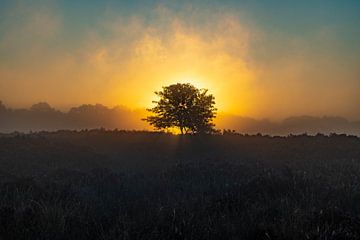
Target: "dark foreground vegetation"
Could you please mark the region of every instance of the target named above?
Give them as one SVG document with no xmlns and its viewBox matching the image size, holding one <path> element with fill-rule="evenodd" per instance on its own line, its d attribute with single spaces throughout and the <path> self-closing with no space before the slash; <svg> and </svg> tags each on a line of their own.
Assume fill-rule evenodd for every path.
<svg viewBox="0 0 360 240">
<path fill-rule="evenodd" d="M 0 239 L 208 239 L 360 239 L 360 138 L 338 135 L 309 137 L 305 135 L 284 137 L 254 136 L 244 136 L 228 133 L 215 136 L 176 136 L 158 133 L 110 131 L 96 130 L 78 132 L 62 131 L 50 133 L 0 135 Z"/>
</svg>

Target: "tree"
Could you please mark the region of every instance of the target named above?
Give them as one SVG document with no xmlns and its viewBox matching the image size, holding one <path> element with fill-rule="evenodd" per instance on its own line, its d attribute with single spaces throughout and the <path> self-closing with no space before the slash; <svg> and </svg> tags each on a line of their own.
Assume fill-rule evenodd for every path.
<svg viewBox="0 0 360 240">
<path fill-rule="evenodd" d="M 0 112 L 5 112 L 6 111 L 6 107 L 2 102 L 1 100 L 0 103 Z"/>
<path fill-rule="evenodd" d="M 146 110 L 154 114 L 143 119 L 159 130 L 171 128 L 178 128 L 182 134 L 191 133 L 195 134 L 202 133 L 211 133 L 215 132 L 214 125 L 212 121 L 215 117 L 217 109 L 214 107 L 215 103 L 214 95 L 208 94 L 208 90 L 204 89 L 199 89 L 188 83 L 184 84 L 178 83 L 163 87 L 162 91 L 154 92 L 160 99 L 157 101 L 152 101 L 157 105 L 155 107 Z"/>
</svg>

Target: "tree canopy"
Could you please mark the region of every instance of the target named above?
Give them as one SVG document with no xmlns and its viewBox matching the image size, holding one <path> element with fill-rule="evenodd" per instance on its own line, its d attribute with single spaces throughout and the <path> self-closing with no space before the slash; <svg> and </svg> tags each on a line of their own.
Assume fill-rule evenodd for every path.
<svg viewBox="0 0 360 240">
<path fill-rule="evenodd" d="M 215 99 L 213 95 L 209 94 L 207 89 L 199 89 L 188 83 L 184 84 L 179 83 L 162 87 L 162 91 L 154 92 L 160 99 L 152 102 L 156 104 L 156 106 L 147 110 L 153 114 L 144 119 L 157 129 L 162 130 L 172 128 L 178 128 L 182 134 L 191 133 L 195 134 L 202 133 L 211 133 L 215 131 L 213 122 L 211 121 L 216 117 Z"/>
</svg>

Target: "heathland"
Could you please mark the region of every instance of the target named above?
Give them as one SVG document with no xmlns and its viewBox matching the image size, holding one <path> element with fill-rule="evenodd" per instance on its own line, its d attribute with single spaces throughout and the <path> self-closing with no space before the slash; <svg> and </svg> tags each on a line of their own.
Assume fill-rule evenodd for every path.
<svg viewBox="0 0 360 240">
<path fill-rule="evenodd" d="M 0 135 L 0 239 L 207 239 L 360 239 L 360 141 L 358 137 L 338 134 L 309 136 L 305 134 L 282 137 L 255 135 L 242 135 L 231 132 L 216 135 L 198 136 L 187 135 L 183 136 L 162 133 L 97 130 L 44 132 L 24 134 L 18 133 Z"/>
</svg>

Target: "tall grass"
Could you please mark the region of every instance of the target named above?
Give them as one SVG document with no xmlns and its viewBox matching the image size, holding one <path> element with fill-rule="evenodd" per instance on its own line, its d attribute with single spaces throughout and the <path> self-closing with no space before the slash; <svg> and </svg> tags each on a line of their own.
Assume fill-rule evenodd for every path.
<svg viewBox="0 0 360 240">
<path fill-rule="evenodd" d="M 360 140 L 354 137 L 342 136 L 292 136 L 284 138 L 264 136 L 245 136 L 237 135 L 200 137 L 188 136 L 182 137 L 163 134 L 95 131 L 90 132 L 64 132 L 9 136 L 0 138 L 0 162 L 1 166 L 0 185 L 0 239 L 202 239 L 360 239 Z"/>
</svg>

